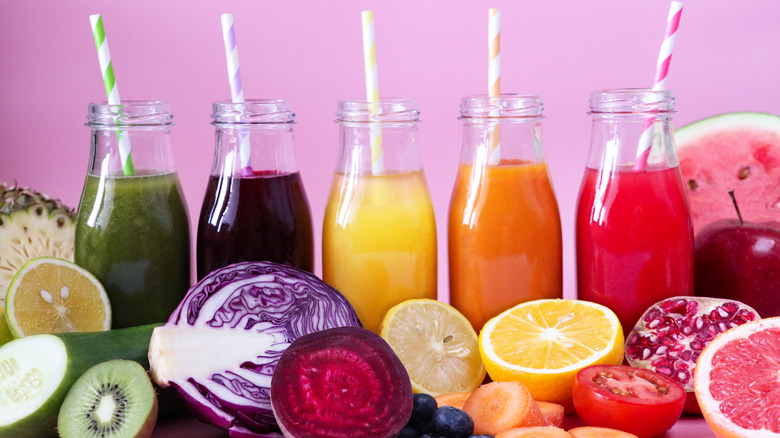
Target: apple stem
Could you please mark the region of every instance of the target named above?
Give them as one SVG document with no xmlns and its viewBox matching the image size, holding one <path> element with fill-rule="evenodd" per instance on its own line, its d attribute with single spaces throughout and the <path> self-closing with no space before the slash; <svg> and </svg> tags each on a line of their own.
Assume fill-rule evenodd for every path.
<svg viewBox="0 0 780 438">
<path fill-rule="evenodd" d="M 734 192 L 734 189 L 732 189 L 728 192 L 731 197 L 736 211 L 739 219 L 740 225 L 743 225 L 743 219 L 740 212 Z"/>
</svg>

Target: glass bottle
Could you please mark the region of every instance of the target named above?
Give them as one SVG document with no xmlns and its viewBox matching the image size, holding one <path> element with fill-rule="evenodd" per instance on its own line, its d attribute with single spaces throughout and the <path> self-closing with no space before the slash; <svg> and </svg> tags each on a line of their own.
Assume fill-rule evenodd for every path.
<svg viewBox="0 0 780 438">
<path fill-rule="evenodd" d="M 377 332 L 384 314 L 394 305 L 408 299 L 437 297 L 437 260 L 436 231 L 433 208 L 416 143 L 416 133 L 419 116 L 415 100 L 406 98 L 386 99 L 376 104 L 361 100 L 344 100 L 339 103 L 337 122 L 340 126 L 340 153 L 326 208 L 323 230 L 323 277 L 326 282 L 344 294 L 353 306 L 364 327 Z"/>
<path fill-rule="evenodd" d="M 463 126 L 462 153 L 450 204 L 448 230 L 448 246 L 450 289 L 450 303 L 464 314 L 478 333 L 488 320 L 514 305 L 530 300 L 562 297 L 562 245 L 560 216 L 543 149 L 541 130 L 543 105 L 538 95 L 504 94 L 499 97 L 469 96 L 463 98 L 460 109 Z"/>
<path fill-rule="evenodd" d="M 75 262 L 95 275 L 106 289 L 112 308 L 112 327 L 119 328 L 166 321 L 190 287 L 190 241 L 187 211 L 173 159 L 170 130 L 173 118 L 167 103 L 155 101 L 125 101 L 119 105 L 90 103 L 87 125 L 91 128 L 91 150 L 88 169 L 78 211 L 75 239 Z M 122 158 L 129 149 L 130 158 Z"/>
<path fill-rule="evenodd" d="M 655 91 L 643 89 L 616 89 L 593 92 L 591 96 L 592 136 L 589 155 L 580 191 L 577 209 L 576 230 L 578 298 L 604 304 L 616 313 L 626 334 L 650 305 L 671 296 L 692 295 L 693 231 L 689 205 L 674 146 L 672 120 L 674 101 L 671 91 Z M 642 149 L 650 152 L 642 157 Z"/>
<path fill-rule="evenodd" d="M 241 261 L 271 261 L 313 272 L 313 230 L 309 204 L 295 158 L 293 137 L 294 115 L 290 102 L 282 100 L 258 100 L 239 103 L 219 102 L 213 104 L 212 123 L 216 129 L 214 162 L 201 209 L 197 235 L 197 268 L 199 280 L 216 269 Z"/>
</svg>

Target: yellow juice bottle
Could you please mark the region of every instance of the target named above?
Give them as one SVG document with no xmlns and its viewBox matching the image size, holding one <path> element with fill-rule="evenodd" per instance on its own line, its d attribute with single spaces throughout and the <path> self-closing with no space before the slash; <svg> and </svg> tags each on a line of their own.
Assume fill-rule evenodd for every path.
<svg viewBox="0 0 780 438">
<path fill-rule="evenodd" d="M 344 294 L 353 306 L 364 327 L 377 332 L 387 310 L 404 300 L 418 298 L 437 298 L 437 251 L 436 228 L 432 204 L 414 140 L 418 115 L 415 102 L 410 99 L 397 99 L 389 102 L 380 102 L 377 114 L 369 116 L 360 107 L 360 101 L 341 101 L 339 115 L 343 141 L 341 155 L 333 180 L 323 225 L 323 280 Z M 381 165 L 376 164 L 376 141 L 377 136 L 381 136 Z M 386 118 L 391 118 L 393 123 L 382 123 Z"/>
</svg>

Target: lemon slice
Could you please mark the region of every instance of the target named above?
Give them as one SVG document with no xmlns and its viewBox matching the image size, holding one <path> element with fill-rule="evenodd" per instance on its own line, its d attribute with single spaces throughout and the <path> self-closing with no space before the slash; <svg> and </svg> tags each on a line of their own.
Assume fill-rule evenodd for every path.
<svg viewBox="0 0 780 438">
<path fill-rule="evenodd" d="M 109 330 L 111 325 L 111 308 L 104 288 L 95 277 L 82 268 L 70 262 L 60 259 L 48 257 L 31 259 L 15 274 L 7 292 L 5 307 L 7 323 L 14 337 L 20 337 L 40 333 L 87 332 Z"/>
<path fill-rule="evenodd" d="M 469 321 L 458 311 L 450 305 L 431 299 L 414 299 L 405 301 L 391 308 L 385 316 L 380 327 L 380 334 L 390 345 L 405 367 L 409 375 L 414 393 L 426 393 L 434 396 L 458 392 L 472 392 L 485 378 L 485 368 L 480 357 L 477 336 Z"/>
<path fill-rule="evenodd" d="M 587 366 L 597 364 L 619 364 L 623 362 L 624 340 L 620 322 L 614 313 L 606 307 L 592 302 L 576 300 L 549 299 L 532 301 L 520 304 L 496 316 L 485 325 L 479 336 L 480 353 L 488 373 L 494 381 L 519 381 L 529 388 L 533 399 L 561 404 L 572 412 L 571 395 L 576 372 Z"/>
</svg>

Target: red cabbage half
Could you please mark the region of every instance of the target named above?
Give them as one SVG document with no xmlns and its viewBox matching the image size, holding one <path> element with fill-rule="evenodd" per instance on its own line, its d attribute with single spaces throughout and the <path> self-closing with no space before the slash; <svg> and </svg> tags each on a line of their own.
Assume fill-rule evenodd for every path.
<svg viewBox="0 0 780 438">
<path fill-rule="evenodd" d="M 312 274 L 292 267 L 268 262 L 242 262 L 214 271 L 190 289 L 165 326 L 156 328 L 151 338 L 149 356 L 153 378 L 161 387 L 173 386 L 202 420 L 228 430 L 232 437 L 278 436 L 279 430 L 271 409 L 270 396 L 271 377 L 282 353 L 298 337 L 329 328 L 361 325 L 351 305 L 340 293 Z"/>
</svg>

